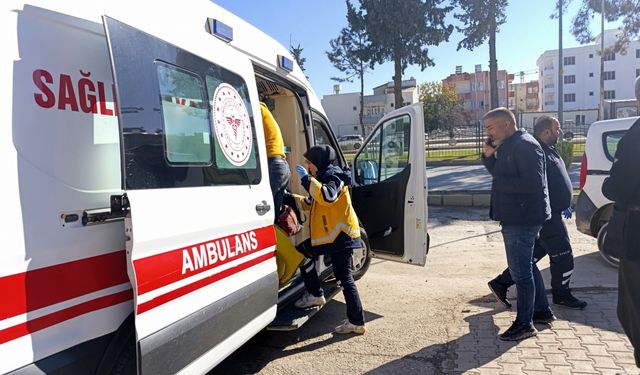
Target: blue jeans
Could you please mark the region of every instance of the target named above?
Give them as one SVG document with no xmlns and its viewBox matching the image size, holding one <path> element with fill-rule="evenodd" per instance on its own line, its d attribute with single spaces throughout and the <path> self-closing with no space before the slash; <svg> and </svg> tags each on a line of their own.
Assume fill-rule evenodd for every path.
<svg viewBox="0 0 640 375">
<path fill-rule="evenodd" d="M 516 321 L 525 325 L 531 325 L 534 311 L 539 312 L 548 311 L 549 307 L 542 277 L 536 265 L 533 261 L 533 254 L 535 243 L 542 225 L 526 226 L 518 226 L 502 225 L 502 233 L 506 251 L 508 267 L 512 278 L 515 283 L 517 291 L 517 314 Z"/>
<path fill-rule="evenodd" d="M 281 209 L 283 203 L 284 191 L 289 181 L 291 173 L 286 159 L 279 157 L 271 157 L 267 159 L 268 165 L 269 177 L 274 203 L 275 221 L 277 224 Z"/>
</svg>

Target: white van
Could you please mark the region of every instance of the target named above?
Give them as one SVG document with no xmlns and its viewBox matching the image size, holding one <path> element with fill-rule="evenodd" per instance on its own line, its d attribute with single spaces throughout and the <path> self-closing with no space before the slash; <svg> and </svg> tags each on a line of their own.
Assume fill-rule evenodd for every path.
<svg viewBox="0 0 640 375">
<path fill-rule="evenodd" d="M 613 209 L 613 203 L 602 194 L 602 184 L 609 175 L 619 141 L 638 118 L 636 117 L 610 120 L 599 121 L 592 124 L 588 133 L 585 145 L 585 152 L 582 158 L 580 174 L 580 187 L 581 191 L 576 201 L 575 208 L 577 229 L 581 232 L 597 238 L 600 252 L 606 262 L 617 267 L 618 260 L 602 252 L 602 242 L 607 232 L 607 225 Z"/>
<path fill-rule="evenodd" d="M 232 14 L 206 0 L 173 3 L 138 1 L 3 1 L 0 15 L 2 94 L 0 152 L 3 162 L 3 250 L 0 254 L 0 373 L 152 373 L 205 373 L 259 331 L 270 325 L 280 329 L 296 328 L 305 319 L 294 318 L 288 307 L 304 290 L 295 271 L 284 277 L 278 257 L 309 235 L 307 227 L 296 238 L 276 240 L 259 101 L 268 98 L 283 134 L 291 167 L 302 161 L 302 154 L 313 144 L 330 144 L 339 149 L 320 102 L 286 48 Z M 353 199 L 368 245 L 356 255 L 357 277 L 365 273 L 370 255 L 424 266 L 428 245 L 422 108 L 416 104 L 385 115 L 355 157 Z M 381 157 L 387 134 L 404 136 L 404 151 L 393 158 Z M 330 274 L 331 268 L 321 257 L 316 265 L 323 278 Z M 288 186 L 292 192 L 303 193 L 296 175 Z M 365 178 L 362 166 L 375 169 L 375 178 Z M 308 317 L 315 311 L 296 311 Z"/>
</svg>

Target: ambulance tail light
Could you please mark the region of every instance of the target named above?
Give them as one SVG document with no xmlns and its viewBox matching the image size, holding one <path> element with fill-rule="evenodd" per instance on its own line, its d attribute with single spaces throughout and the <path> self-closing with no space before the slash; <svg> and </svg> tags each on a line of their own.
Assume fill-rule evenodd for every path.
<svg viewBox="0 0 640 375">
<path fill-rule="evenodd" d="M 581 166 L 579 180 L 579 188 L 582 190 L 586 182 L 587 170 L 588 166 L 586 153 L 584 153 L 581 160 Z"/>
<path fill-rule="evenodd" d="M 209 29 L 209 33 L 228 43 L 233 40 L 233 28 L 228 25 L 223 23 L 217 19 L 207 18 L 207 24 Z"/>
<path fill-rule="evenodd" d="M 294 65 L 293 60 L 281 55 L 278 55 L 278 63 L 279 67 L 290 72 L 294 70 Z"/>
</svg>

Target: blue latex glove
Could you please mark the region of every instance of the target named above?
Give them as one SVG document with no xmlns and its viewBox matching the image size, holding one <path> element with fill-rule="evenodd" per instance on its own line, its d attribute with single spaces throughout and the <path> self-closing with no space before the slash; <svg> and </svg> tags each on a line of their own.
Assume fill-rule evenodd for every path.
<svg viewBox="0 0 640 375">
<path fill-rule="evenodd" d="M 572 217 L 573 211 L 571 207 L 569 207 L 562 213 L 565 219 L 570 219 Z"/>
<path fill-rule="evenodd" d="M 297 164 L 295 168 L 296 171 L 300 177 L 300 179 L 301 179 L 308 175 L 308 173 L 306 169 L 301 165 Z"/>
</svg>

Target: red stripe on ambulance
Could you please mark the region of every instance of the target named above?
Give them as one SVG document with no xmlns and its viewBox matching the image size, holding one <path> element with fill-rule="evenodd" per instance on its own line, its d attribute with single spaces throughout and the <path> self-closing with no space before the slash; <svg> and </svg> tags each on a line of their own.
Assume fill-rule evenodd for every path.
<svg viewBox="0 0 640 375">
<path fill-rule="evenodd" d="M 259 251 L 276 245 L 275 233 L 273 226 L 265 227 L 206 241 L 160 254 L 140 259 L 134 261 L 137 284 L 137 294 L 140 295 L 228 263 L 246 257 Z"/>
<path fill-rule="evenodd" d="M 100 290 L 129 282 L 127 273 L 126 252 L 122 250 L 106 254 L 27 271 L 23 273 L 0 277 L 0 295 L 2 299 L 0 306 L 0 319 L 5 319 L 32 311 Z"/>
</svg>

